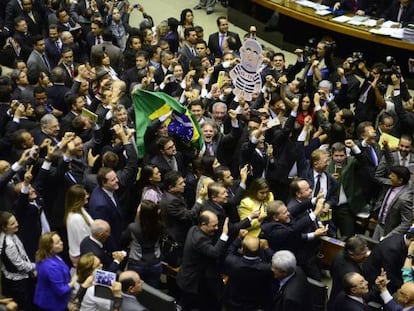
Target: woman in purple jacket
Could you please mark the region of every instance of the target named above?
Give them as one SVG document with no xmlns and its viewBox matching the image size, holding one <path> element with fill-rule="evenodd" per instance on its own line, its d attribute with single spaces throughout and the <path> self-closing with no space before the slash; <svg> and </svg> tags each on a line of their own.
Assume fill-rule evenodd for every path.
<svg viewBox="0 0 414 311">
<path fill-rule="evenodd" d="M 55 232 L 51 232 L 42 235 L 39 241 L 39 247 L 36 253 L 36 258 L 37 282 L 34 299 L 35 305 L 39 307 L 40 310 L 49 311 L 62 311 L 66 310 L 72 289 L 76 281 L 76 274 L 71 278 L 69 271 L 69 267 L 66 264 L 57 254 L 63 251 L 63 243 L 59 235 Z"/>
</svg>

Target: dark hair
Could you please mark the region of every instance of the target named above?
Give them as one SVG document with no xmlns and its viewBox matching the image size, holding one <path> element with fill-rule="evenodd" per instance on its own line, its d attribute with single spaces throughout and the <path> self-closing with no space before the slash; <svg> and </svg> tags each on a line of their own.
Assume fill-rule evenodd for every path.
<svg viewBox="0 0 414 311">
<path fill-rule="evenodd" d="M 142 232 L 143 237 L 153 241 L 157 241 L 161 237 L 162 231 L 162 224 L 158 206 L 153 201 L 147 200 L 143 200 L 140 205 L 140 210 L 138 220 L 141 226 Z"/>
<path fill-rule="evenodd" d="M 188 12 L 192 13 L 193 15 L 193 11 L 191 9 L 187 8 L 185 9 L 183 9 L 180 14 L 180 25 L 184 25 L 185 23 L 186 16 Z"/>
<path fill-rule="evenodd" d="M 131 278 L 126 278 L 121 281 L 120 280 L 122 287 L 122 292 L 127 293 L 129 288 L 132 286 L 135 286 L 135 281 L 130 277 Z"/>
<path fill-rule="evenodd" d="M 106 151 L 103 155 L 102 160 L 102 164 L 106 167 L 107 167 L 111 168 L 115 170 L 118 166 L 119 161 L 119 157 L 115 152 L 111 151 Z"/>
<path fill-rule="evenodd" d="M 277 52 L 273 54 L 272 60 L 273 62 L 274 57 L 278 56 L 282 57 L 283 61 L 285 61 L 285 57 L 284 53 L 280 52 Z"/>
<path fill-rule="evenodd" d="M 336 143 L 332 144 L 331 149 L 331 154 L 333 155 L 334 152 L 341 151 L 346 152 L 346 148 L 344 144 L 341 142 L 334 142 Z"/>
<path fill-rule="evenodd" d="M 44 37 L 42 35 L 38 34 L 37 35 L 33 35 L 32 38 L 32 43 L 33 45 L 37 45 L 38 42 L 44 40 Z"/>
<path fill-rule="evenodd" d="M 265 188 L 270 189 L 269 185 L 266 179 L 262 178 L 257 178 L 252 181 L 247 190 L 246 196 L 252 198 L 256 198 L 257 194 L 258 191 L 260 190 L 267 189 Z"/>
<path fill-rule="evenodd" d="M 165 146 L 169 141 L 173 141 L 174 143 L 174 141 L 171 137 L 167 137 L 163 136 L 161 137 L 159 137 L 156 142 L 157 147 L 159 151 L 163 151 Z"/>
<path fill-rule="evenodd" d="M 356 134 L 358 139 L 362 139 L 362 135 L 364 134 L 366 127 L 373 126 L 371 122 L 367 121 L 366 121 L 359 123 L 356 129 Z"/>
<path fill-rule="evenodd" d="M 218 27 L 220 25 L 220 21 L 223 19 L 227 20 L 227 17 L 223 16 L 219 16 L 216 20 L 216 23 Z"/>
<path fill-rule="evenodd" d="M 394 166 L 392 166 L 389 171 L 395 174 L 396 174 L 399 179 L 402 179 L 402 184 L 404 185 L 408 183 L 410 179 L 411 175 L 411 174 L 408 168 L 404 166 L 398 165 Z"/>
<path fill-rule="evenodd" d="M 179 178 L 182 177 L 181 173 L 180 173 L 177 171 L 170 171 L 166 173 L 163 180 L 164 180 L 164 183 L 168 191 L 172 186 L 173 188 L 176 184 Z"/>
<path fill-rule="evenodd" d="M 201 159 L 200 167 L 201 169 L 201 173 L 206 176 L 213 178 L 214 178 L 214 174 L 213 163 L 215 162 L 216 158 L 216 157 L 208 155 L 204 155 Z"/>
<path fill-rule="evenodd" d="M 216 174 L 214 175 L 216 180 L 220 180 L 221 179 L 222 181 L 224 172 L 229 171 L 230 171 L 230 168 L 226 166 L 222 165 L 219 166 L 219 167 L 215 169 L 214 173 Z"/>
<path fill-rule="evenodd" d="M 109 28 L 105 28 L 102 32 L 102 37 L 103 41 L 112 41 L 113 37 L 112 30 Z"/>
<path fill-rule="evenodd" d="M 342 283 L 345 294 L 349 295 L 350 293 L 351 295 L 351 290 L 355 285 L 356 284 L 352 284 L 351 279 L 358 273 L 356 272 L 349 272 L 345 274 L 343 278 Z"/>
<path fill-rule="evenodd" d="M 348 238 L 346 241 L 344 249 L 344 255 L 347 257 L 351 256 L 349 255 L 357 254 L 364 250 L 367 246 L 367 245 L 366 241 L 361 238 L 357 236 L 355 236 Z"/>
<path fill-rule="evenodd" d="M 187 27 L 189 28 L 185 28 L 184 31 L 184 38 L 187 39 L 188 35 L 189 37 L 190 32 L 195 31 L 194 27 Z"/>
<path fill-rule="evenodd" d="M 113 171 L 113 169 L 108 167 L 101 167 L 98 172 L 97 177 L 97 181 L 99 186 L 102 187 L 103 185 L 107 180 L 106 176 L 109 172 Z"/>
</svg>

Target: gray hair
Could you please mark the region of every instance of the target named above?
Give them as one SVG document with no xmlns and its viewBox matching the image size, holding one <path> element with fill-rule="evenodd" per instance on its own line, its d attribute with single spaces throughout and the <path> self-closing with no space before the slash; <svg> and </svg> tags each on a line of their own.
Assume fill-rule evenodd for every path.
<svg viewBox="0 0 414 311">
<path fill-rule="evenodd" d="M 328 80 L 321 80 L 319 83 L 318 87 L 321 88 L 328 88 L 330 92 L 332 89 L 332 83 Z"/>
<path fill-rule="evenodd" d="M 295 255 L 291 252 L 287 250 L 282 250 L 275 253 L 272 258 L 272 267 L 282 271 L 289 275 L 290 275 L 295 272 L 296 266 L 296 260 Z"/>
<path fill-rule="evenodd" d="M 108 227 L 110 227 L 109 223 L 104 220 L 100 219 L 97 219 L 93 221 L 91 225 L 91 232 L 92 236 L 96 236 L 100 234 L 101 233 L 106 231 Z"/>
<path fill-rule="evenodd" d="M 217 108 L 221 107 L 224 108 L 225 112 L 227 112 L 227 105 L 225 103 L 221 102 L 217 102 L 213 104 L 212 109 L 213 113 Z"/>
<path fill-rule="evenodd" d="M 40 122 L 41 128 L 43 128 L 48 125 L 55 121 L 58 121 L 56 117 L 54 115 L 50 114 L 46 114 L 41 118 Z"/>
</svg>

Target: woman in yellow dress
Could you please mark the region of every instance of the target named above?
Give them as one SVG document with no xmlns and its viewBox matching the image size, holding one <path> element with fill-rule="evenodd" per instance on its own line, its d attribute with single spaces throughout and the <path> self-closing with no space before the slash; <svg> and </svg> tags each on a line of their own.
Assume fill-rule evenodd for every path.
<svg viewBox="0 0 414 311">
<path fill-rule="evenodd" d="M 254 211 L 260 209 L 261 213 L 258 219 L 253 219 L 251 222 L 251 226 L 247 228 L 249 236 L 259 236 L 261 230 L 260 225 L 261 220 L 265 217 L 267 210 L 267 204 L 275 199 L 271 191 L 270 193 L 268 182 L 263 178 L 258 178 L 253 180 L 249 187 L 247 191 L 246 197 L 241 200 L 240 206 L 238 212 L 239 212 L 240 220 L 244 219 L 248 216 Z"/>
</svg>

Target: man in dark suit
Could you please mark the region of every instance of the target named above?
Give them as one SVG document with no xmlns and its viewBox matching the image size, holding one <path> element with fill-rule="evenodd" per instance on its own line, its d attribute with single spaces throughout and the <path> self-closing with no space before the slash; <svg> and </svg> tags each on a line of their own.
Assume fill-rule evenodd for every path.
<svg viewBox="0 0 414 311">
<path fill-rule="evenodd" d="M 42 233 L 50 232 L 50 227 L 42 206 L 44 201 L 39 196 L 37 192 L 31 183 L 33 178 L 33 176 L 31 172 L 33 167 L 28 167 L 24 175 L 24 181 L 17 184 L 15 189 L 18 194 L 18 198 L 15 204 L 15 212 L 16 218 L 19 224 L 19 228 L 18 235 L 25 247 L 28 256 L 31 261 L 35 261 L 35 254 L 38 247 L 38 242 Z"/>
<path fill-rule="evenodd" d="M 411 0 L 394 0 L 388 8 L 383 14 L 383 16 L 386 20 L 390 20 L 396 22 L 401 23 L 404 27 L 408 24 L 414 21 L 414 5 Z"/>
<path fill-rule="evenodd" d="M 259 238 L 250 236 L 242 239 L 243 235 L 239 233 L 239 238 L 235 239 L 229 248 L 225 260 L 226 270 L 229 277 L 226 293 L 226 310 L 267 310 L 270 304 L 271 298 L 271 284 L 272 278 L 271 265 L 260 257 L 261 246 Z M 242 249 L 242 256 L 237 252 L 241 245 Z M 267 251 L 273 252 L 269 247 Z"/>
<path fill-rule="evenodd" d="M 180 63 L 181 63 L 186 73 L 189 69 L 189 65 L 192 59 L 196 56 L 195 45 L 195 44 L 197 40 L 197 36 L 194 28 L 192 27 L 188 27 L 190 28 L 185 28 L 184 33 L 184 38 L 185 40 L 183 44 L 178 50 L 179 55 L 181 55 L 180 58 Z"/>
<path fill-rule="evenodd" d="M 193 208 L 202 212 L 208 210 L 216 214 L 219 222 L 218 225 L 218 231 L 213 237 L 213 242 L 215 242 L 219 237 L 218 233 L 220 232 L 224 224 L 225 220 L 229 216 L 223 206 L 227 203 L 228 193 L 226 187 L 222 184 L 217 182 L 213 182 L 208 185 L 208 191 L 207 189 L 208 199 L 204 200 L 202 204 L 197 203 Z M 228 234 L 231 239 L 235 238 L 239 232 L 240 229 L 245 229 L 251 227 L 251 220 L 258 218 L 260 215 L 260 210 L 255 210 L 247 217 L 241 221 L 234 222 L 230 222 L 229 227 L 229 232 Z"/>
<path fill-rule="evenodd" d="M 51 67 L 53 68 L 57 66 L 61 56 L 61 52 L 63 44 L 59 36 L 59 32 L 57 26 L 54 24 L 50 25 L 49 26 L 49 36 L 45 38 L 45 52 L 50 62 Z"/>
<path fill-rule="evenodd" d="M 226 37 L 233 37 L 236 41 L 236 53 L 242 45 L 238 34 L 233 32 L 228 31 L 228 21 L 226 17 L 220 15 L 217 19 L 218 32 L 214 33 L 209 36 L 208 45 L 209 48 L 216 58 L 221 58 L 223 55 L 222 45 Z"/>
<path fill-rule="evenodd" d="M 23 17 L 26 21 L 28 26 L 28 31 L 33 35 L 43 35 L 46 31 L 46 26 L 45 28 L 46 23 L 44 23 L 42 13 L 35 8 L 33 6 L 32 0 L 22 0 L 21 3 L 22 7 L 22 11 L 19 15 Z"/>
<path fill-rule="evenodd" d="M 80 245 L 80 255 L 87 254 L 85 253 L 91 252 L 100 259 L 104 270 L 113 272 L 117 272 L 119 265 L 124 259 L 127 255 L 122 251 L 114 251 L 111 255 L 111 251 L 106 248 L 105 243 L 111 234 L 111 228 L 108 222 L 101 219 L 96 219 L 91 225 L 91 235 L 83 239 Z"/>
<path fill-rule="evenodd" d="M 56 117 L 51 114 L 46 114 L 41 118 L 40 123 L 40 129 L 35 129 L 32 134 L 36 145 L 40 145 L 43 143 L 44 139 L 49 138 L 51 141 L 51 146 L 55 146 L 59 143 L 60 139 L 59 138 L 59 134 L 60 130 L 59 123 Z"/>
<path fill-rule="evenodd" d="M 395 298 L 393 298 L 387 288 L 388 281 L 385 271 L 379 275 L 375 282 L 377 286 L 381 293 L 381 297 L 388 311 L 414 311 L 414 282 L 406 282 L 398 289 L 396 293 Z"/>
<path fill-rule="evenodd" d="M 355 311 L 363 311 L 368 309 L 365 307 L 363 298 L 368 292 L 368 283 L 362 275 L 356 272 L 350 272 L 344 275 L 343 281 L 344 287 L 344 292 L 340 294 L 336 297 L 335 304 L 335 311 L 348 311 L 350 310 Z"/>
<path fill-rule="evenodd" d="M 341 10 L 350 11 L 354 13 L 354 14 L 363 15 L 370 15 L 374 12 L 375 8 L 375 2 L 372 0 L 360 0 L 356 1 L 350 0 L 343 0 L 339 1 L 335 1 L 334 9 L 336 10 L 340 9 Z"/>
<path fill-rule="evenodd" d="M 156 70 L 154 74 L 154 78 L 157 85 L 161 85 L 161 84 L 164 80 L 165 76 L 169 75 L 173 73 L 172 62 L 174 56 L 172 52 L 168 50 L 162 50 L 160 54 L 160 65 Z"/>
<path fill-rule="evenodd" d="M 139 84 L 143 81 L 142 80 L 146 75 L 146 71 L 149 57 L 147 52 L 142 50 L 140 50 L 136 53 L 135 60 L 135 66 L 126 70 L 122 76 L 122 80 L 124 80 L 127 85 L 127 89 L 126 87 L 128 94 L 131 90 L 131 86 L 133 86 L 133 84 Z"/>
<path fill-rule="evenodd" d="M 393 235 L 381 241 L 373 250 L 364 263 L 363 267 L 364 275 L 370 284 L 374 284 L 377 277 L 381 272 L 382 267 L 385 270 L 390 281 L 388 287 L 393 294 L 395 292 L 400 288 L 403 283 L 401 271 L 408 252 L 408 247 L 411 242 L 414 241 L 414 227 L 411 227 L 406 234 L 401 234 Z"/>
<path fill-rule="evenodd" d="M 64 98 L 66 93 L 71 90 L 65 85 L 65 70 L 61 67 L 54 67 L 51 72 L 51 80 L 54 85 L 46 87 L 46 92 L 48 101 L 53 108 L 61 112 L 61 116 L 65 116 L 68 112 L 70 107 L 66 103 Z"/>
<path fill-rule="evenodd" d="M 195 309 L 213 311 L 221 310 L 220 303 L 224 288 L 224 286 L 217 263 L 217 259 L 224 253 L 227 239 L 228 241 L 228 219 L 224 222 L 222 234 L 215 244 L 213 241 L 213 237 L 218 229 L 218 220 L 216 215 L 210 211 L 203 211 L 199 218 L 199 225 L 191 227 L 187 235 L 184 250 L 183 262 L 177 275 L 177 284 L 182 291 L 182 305 L 184 311 Z"/>
<path fill-rule="evenodd" d="M 382 157 L 382 152 L 379 145 L 376 142 L 376 132 L 371 122 L 362 122 L 357 127 L 356 131 L 359 141 L 354 144 L 350 145 L 353 154 L 358 160 L 360 168 L 357 172 L 357 177 L 364 186 L 364 196 L 367 203 L 376 198 L 378 195 L 380 187 L 378 183 L 375 179 L 375 172 Z"/>
<path fill-rule="evenodd" d="M 262 225 L 262 238 L 268 240 L 270 246 L 274 251 L 283 250 L 288 250 L 294 253 L 297 260 L 297 264 L 302 267 L 307 275 L 318 280 L 320 279 L 320 269 L 318 264 L 316 255 L 319 248 L 319 244 L 318 237 L 325 235 L 327 230 L 324 227 L 318 228 L 315 223 L 318 216 L 323 210 L 323 199 L 319 199 L 313 212 L 313 206 L 310 200 L 305 201 L 291 206 L 289 210 L 283 202 L 278 200 L 269 203 L 267 210 L 267 216 Z"/>
<path fill-rule="evenodd" d="M 74 53 L 72 49 L 66 46 L 65 45 L 62 49 L 61 56 L 62 61 L 58 66 L 62 68 L 64 72 L 65 77 L 64 78 L 64 83 L 66 87 L 71 87 L 73 83 L 73 81 L 76 76 L 76 68 L 77 64 L 74 61 Z"/>
<path fill-rule="evenodd" d="M 143 281 L 137 272 L 130 270 L 122 272 L 119 276 L 119 281 L 122 285 L 122 311 L 144 311 L 149 310 L 139 303 L 136 297 L 142 290 Z"/>
<path fill-rule="evenodd" d="M 32 38 L 33 46 L 33 50 L 29 56 L 27 63 L 29 81 L 37 81 L 41 72 L 43 72 L 50 76 L 51 69 L 52 69 L 49 61 L 45 53 L 45 45 L 44 38 L 40 35 L 34 35 Z"/>
<path fill-rule="evenodd" d="M 275 292 L 273 297 L 272 306 L 272 311 L 289 311 L 293 310 L 298 311 L 308 311 L 309 307 L 310 299 L 307 279 L 301 268 L 296 266 L 296 259 L 293 253 L 287 250 L 283 250 L 275 253 L 272 258 L 272 271 L 277 282 L 275 282 Z"/>
<path fill-rule="evenodd" d="M 169 171 L 164 177 L 164 182 L 166 189 L 160 200 L 159 205 L 161 211 L 161 215 L 165 225 L 167 235 L 171 241 L 178 243 L 178 258 L 170 258 L 178 265 L 181 260 L 183 247 L 188 230 L 194 224 L 197 217 L 196 211 L 188 209 L 187 204 L 183 196 L 185 185 L 185 180 L 179 172 L 175 171 Z"/>
<path fill-rule="evenodd" d="M 159 151 L 159 153 L 151 158 L 149 161 L 150 164 L 156 165 L 159 169 L 162 176 L 166 176 L 164 175 L 171 170 L 181 172 L 184 176 L 186 171 L 186 167 L 182 153 L 176 150 L 175 141 L 170 137 L 161 137 L 157 139 L 157 144 Z"/>
<path fill-rule="evenodd" d="M 118 182 L 118 178 L 114 170 L 103 166 L 98 172 L 97 178 L 98 182 L 98 186 L 92 191 L 89 203 L 89 212 L 94 219 L 102 219 L 111 224 L 112 233 L 107 242 L 108 248 L 112 251 L 119 249 L 120 247 L 121 234 L 123 229 L 123 220 L 121 207 L 120 207 L 117 195 L 115 192 L 119 187 Z"/>
<path fill-rule="evenodd" d="M 369 253 L 366 242 L 358 236 L 353 236 L 346 241 L 344 249 L 337 253 L 333 261 L 330 271 L 332 279 L 332 287 L 329 299 L 328 306 L 328 310 L 335 310 L 334 305 L 336 296 L 342 291 L 344 290 L 343 283 L 343 279 L 346 274 L 350 272 L 355 272 L 363 275 L 361 264 L 364 260 L 368 257 Z"/>
<path fill-rule="evenodd" d="M 32 39 L 31 35 L 28 31 L 27 21 L 22 17 L 16 17 L 14 20 L 14 33 L 13 38 L 18 44 L 18 46 L 13 46 L 16 50 L 16 54 L 18 58 L 22 58 L 26 63 L 33 49 Z"/>
<path fill-rule="evenodd" d="M 378 223 L 373 234 L 373 238 L 377 240 L 381 240 L 392 235 L 398 234 L 402 234 L 410 228 L 413 218 L 413 192 L 412 187 L 409 183 L 411 174 L 407 167 L 398 165 L 390 168 L 390 173 L 389 178 L 392 186 L 385 185 L 380 195 L 374 210 L 378 215 Z"/>
<path fill-rule="evenodd" d="M 246 192 L 246 185 L 248 170 L 247 166 L 242 167 L 240 171 L 240 180 L 236 181 L 234 179 L 229 168 L 225 166 L 220 166 L 214 171 L 217 182 L 222 183 L 227 190 L 228 195 L 227 201 L 223 206 L 229 218 L 231 223 L 237 222 L 240 220 L 237 209 L 241 201 L 244 197 Z"/>
</svg>

